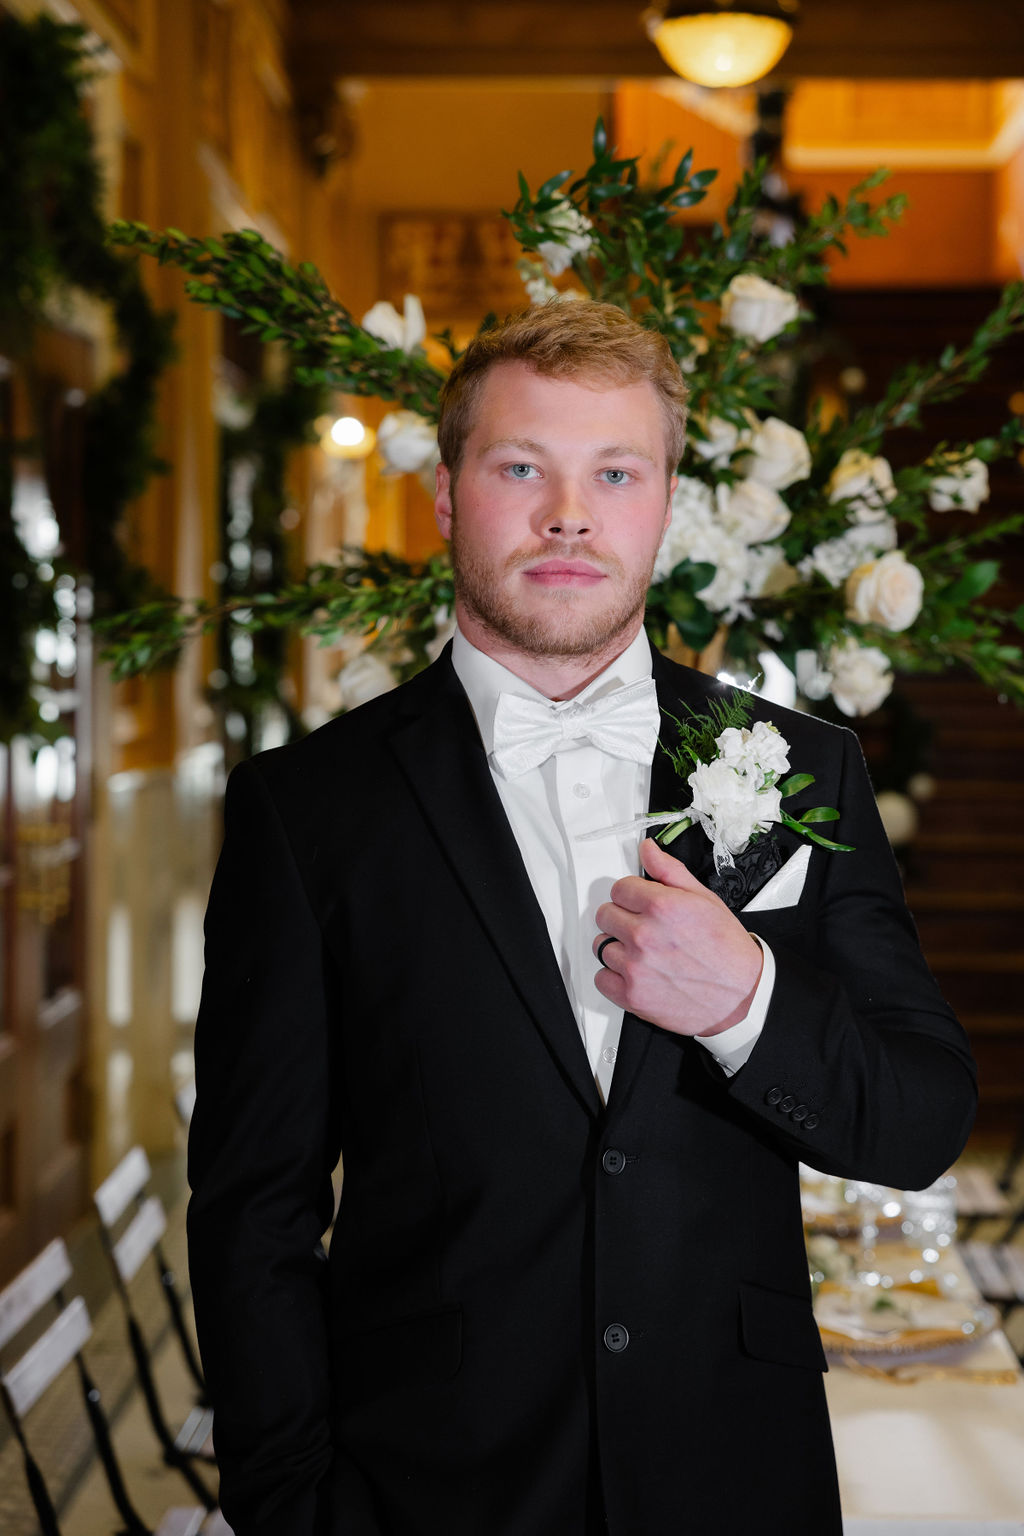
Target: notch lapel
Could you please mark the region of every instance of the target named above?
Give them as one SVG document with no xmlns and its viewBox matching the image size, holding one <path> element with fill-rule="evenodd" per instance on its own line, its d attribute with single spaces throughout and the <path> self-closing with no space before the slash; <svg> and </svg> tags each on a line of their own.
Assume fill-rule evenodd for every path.
<svg viewBox="0 0 1024 1536">
<path fill-rule="evenodd" d="M 461 884 L 508 973 L 514 987 L 541 1032 L 563 1076 L 590 1113 L 598 1116 L 602 1107 L 577 1022 L 565 990 L 545 922 L 512 831 L 493 782 L 475 720 L 447 656 L 421 678 L 436 684 L 420 709 L 395 728 L 389 741 L 411 790 L 435 836 L 442 855 Z"/>
</svg>

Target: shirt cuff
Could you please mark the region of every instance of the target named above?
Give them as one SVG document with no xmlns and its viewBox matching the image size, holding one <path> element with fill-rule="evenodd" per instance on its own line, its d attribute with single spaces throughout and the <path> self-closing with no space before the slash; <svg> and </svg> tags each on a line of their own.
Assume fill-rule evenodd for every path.
<svg viewBox="0 0 1024 1536">
<path fill-rule="evenodd" d="M 758 942 L 763 954 L 762 972 L 747 1014 L 742 1020 L 713 1036 L 696 1036 L 698 1043 L 708 1050 L 726 1075 L 731 1077 L 746 1063 L 762 1031 L 773 992 L 776 968 L 773 954 L 768 944 L 756 935 L 751 935 Z"/>
</svg>

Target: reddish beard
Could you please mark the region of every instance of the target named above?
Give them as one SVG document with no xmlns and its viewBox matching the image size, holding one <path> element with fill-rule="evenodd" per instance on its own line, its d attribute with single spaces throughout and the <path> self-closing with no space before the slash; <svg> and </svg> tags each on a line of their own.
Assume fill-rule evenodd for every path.
<svg viewBox="0 0 1024 1536">
<path fill-rule="evenodd" d="M 611 555 L 596 556 L 588 546 L 572 540 L 552 540 L 533 548 L 521 547 L 498 563 L 488 558 L 486 552 L 469 548 L 461 538 L 457 514 L 453 503 L 450 537 L 450 549 L 457 598 L 471 617 L 520 653 L 538 658 L 582 658 L 601 654 L 634 625 L 644 609 L 651 571 L 629 577 L 621 561 Z M 551 588 L 545 594 L 545 607 L 542 613 L 525 613 L 517 604 L 509 578 L 532 563 L 550 559 L 585 560 L 606 576 L 609 595 L 602 607 L 589 611 L 581 605 L 585 595 L 573 587 Z"/>
</svg>

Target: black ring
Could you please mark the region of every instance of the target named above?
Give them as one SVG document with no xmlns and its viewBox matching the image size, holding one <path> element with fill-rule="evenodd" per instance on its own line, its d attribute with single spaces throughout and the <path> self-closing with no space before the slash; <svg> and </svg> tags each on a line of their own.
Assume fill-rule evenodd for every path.
<svg viewBox="0 0 1024 1536">
<path fill-rule="evenodd" d="M 597 948 L 596 956 L 600 964 L 606 968 L 610 968 L 603 959 L 603 952 L 608 945 L 614 942 L 621 942 L 613 936 L 607 936 L 602 941 Z"/>
</svg>

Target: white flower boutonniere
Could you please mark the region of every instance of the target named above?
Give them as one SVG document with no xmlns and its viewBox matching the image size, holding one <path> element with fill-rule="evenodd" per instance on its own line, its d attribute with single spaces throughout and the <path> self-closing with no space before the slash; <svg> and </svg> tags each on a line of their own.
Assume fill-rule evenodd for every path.
<svg viewBox="0 0 1024 1536">
<path fill-rule="evenodd" d="M 783 780 L 789 768 L 789 745 L 772 722 L 759 721 L 747 728 L 753 700 L 738 693 L 730 700 L 713 700 L 707 715 L 688 709 L 690 718 L 684 722 L 670 715 L 679 733 L 678 746 L 660 745 L 691 792 L 691 805 L 683 810 L 652 813 L 644 818 L 645 826 L 664 825 L 658 840 L 665 845 L 697 821 L 712 842 L 716 872 L 729 865 L 761 835 L 779 822 L 830 851 L 853 851 L 852 846 L 834 842 L 812 829 L 814 825 L 837 820 L 840 812 L 830 807 L 810 808 L 796 819 L 783 808 L 782 801 L 814 784 L 814 775 L 798 772 Z"/>
</svg>

